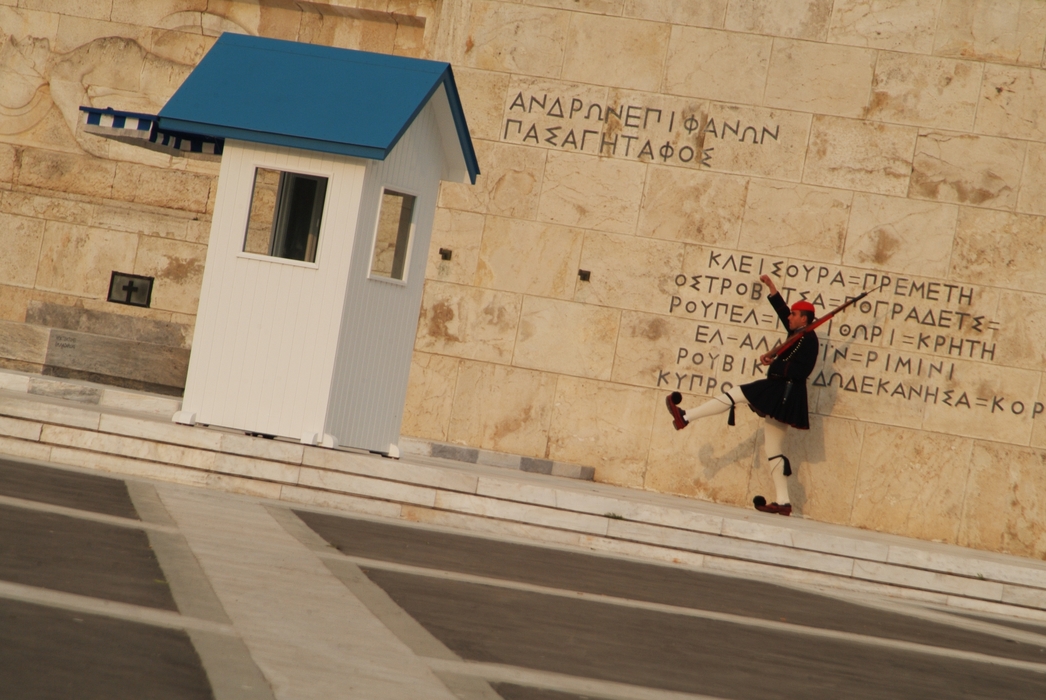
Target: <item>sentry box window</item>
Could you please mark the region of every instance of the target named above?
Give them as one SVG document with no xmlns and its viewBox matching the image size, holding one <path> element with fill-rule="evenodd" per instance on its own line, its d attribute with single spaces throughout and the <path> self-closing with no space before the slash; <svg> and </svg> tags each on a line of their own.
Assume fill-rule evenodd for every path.
<svg viewBox="0 0 1046 700">
<path fill-rule="evenodd" d="M 311 263 L 315 262 L 322 214 L 327 186 L 327 178 L 286 172 L 265 168 L 256 168 L 250 210 L 243 248 L 243 252 Z"/>
<path fill-rule="evenodd" d="M 370 275 L 399 280 L 403 281 L 413 226 L 413 216 L 416 196 L 385 189 L 382 196 Z"/>
<path fill-rule="evenodd" d="M 149 308 L 151 301 L 151 294 L 153 286 L 154 278 L 117 272 L 113 270 L 107 299 L 111 302 Z"/>
</svg>

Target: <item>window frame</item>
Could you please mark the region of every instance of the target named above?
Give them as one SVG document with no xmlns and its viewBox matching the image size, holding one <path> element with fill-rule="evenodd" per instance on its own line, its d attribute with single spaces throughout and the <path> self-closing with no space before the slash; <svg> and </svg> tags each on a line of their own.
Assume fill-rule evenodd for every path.
<svg viewBox="0 0 1046 700">
<path fill-rule="evenodd" d="M 411 188 L 401 187 L 393 183 L 384 183 L 380 186 L 372 233 L 370 250 L 367 260 L 367 279 L 402 286 L 407 286 L 409 282 L 411 260 L 416 236 L 418 207 L 420 200 L 420 195 Z M 396 194 L 413 197 L 414 201 L 406 250 L 404 255 L 403 278 L 397 278 L 374 273 L 373 269 L 374 257 L 377 246 L 379 229 L 381 221 L 382 205 L 386 191 L 390 191 Z"/>
<path fill-rule="evenodd" d="M 268 162 L 255 161 L 251 163 L 246 211 L 242 224 L 242 230 L 237 257 L 250 260 L 272 262 L 310 269 L 318 269 L 321 262 L 321 242 L 324 238 L 324 234 L 329 225 L 328 212 L 330 204 L 334 173 L 330 171 L 319 171 L 302 168 L 286 169 L 285 166 Z M 243 250 L 247 237 L 258 169 L 272 170 L 284 174 L 298 175 L 311 178 L 323 178 L 327 180 L 323 204 L 320 213 L 320 222 L 317 232 L 317 241 L 314 261 L 310 262 L 260 253 L 254 253 Z M 273 215 L 275 225 L 279 207 L 279 200 L 275 204 Z M 270 232 L 270 247 L 273 242 Z"/>
</svg>

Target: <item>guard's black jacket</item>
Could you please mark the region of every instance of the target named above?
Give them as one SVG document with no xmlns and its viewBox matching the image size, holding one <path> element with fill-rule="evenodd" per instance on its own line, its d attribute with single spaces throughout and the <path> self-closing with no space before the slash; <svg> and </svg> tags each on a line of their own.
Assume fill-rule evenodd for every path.
<svg viewBox="0 0 1046 700">
<path fill-rule="evenodd" d="M 809 429 L 807 389 L 806 380 L 813 370 L 818 358 L 819 348 L 817 336 L 814 331 L 796 331 L 803 334 L 795 344 L 770 364 L 767 370 L 767 378 L 740 387 L 748 401 L 751 409 L 761 416 L 768 416 L 799 429 Z M 787 330 L 790 310 L 778 292 L 768 299 Z M 795 334 L 789 330 L 789 337 Z"/>
</svg>

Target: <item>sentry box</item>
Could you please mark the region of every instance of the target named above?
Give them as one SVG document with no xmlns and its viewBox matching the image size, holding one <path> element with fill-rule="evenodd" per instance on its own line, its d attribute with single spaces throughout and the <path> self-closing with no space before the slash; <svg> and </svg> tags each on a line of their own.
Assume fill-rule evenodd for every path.
<svg viewBox="0 0 1046 700">
<path fill-rule="evenodd" d="M 221 159 L 220 175 L 182 410 L 173 417 L 177 423 L 216 425 L 328 447 L 347 446 L 396 455 L 438 190 L 441 180 L 475 183 L 478 167 L 450 64 L 225 33 L 156 116 L 85 107 L 84 130 L 173 154 Z"/>
</svg>

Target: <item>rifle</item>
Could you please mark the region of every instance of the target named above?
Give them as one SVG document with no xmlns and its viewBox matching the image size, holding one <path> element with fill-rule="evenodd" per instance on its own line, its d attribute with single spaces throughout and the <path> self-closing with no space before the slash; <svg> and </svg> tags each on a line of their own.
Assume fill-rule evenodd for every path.
<svg viewBox="0 0 1046 700">
<path fill-rule="evenodd" d="M 792 337 L 788 338 L 785 342 L 768 353 L 772 362 L 775 359 L 788 349 L 798 342 L 805 332 L 813 330 L 850 306 L 863 298 L 876 289 L 874 288 L 865 291 L 853 298 L 816 320 L 806 327 L 800 332 L 795 333 Z"/>
</svg>

